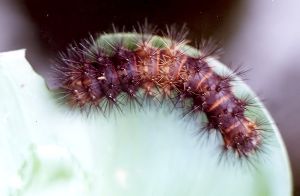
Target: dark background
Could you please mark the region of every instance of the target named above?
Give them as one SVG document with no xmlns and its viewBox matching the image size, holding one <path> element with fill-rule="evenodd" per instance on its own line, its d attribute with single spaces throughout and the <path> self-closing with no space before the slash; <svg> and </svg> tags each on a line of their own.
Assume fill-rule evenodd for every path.
<svg viewBox="0 0 300 196">
<path fill-rule="evenodd" d="M 151 23 L 161 28 L 174 23 L 181 25 L 185 22 L 190 30 L 189 39 L 194 40 L 210 37 L 223 41 L 226 55 L 222 58 L 222 62 L 238 65 L 243 64 L 252 70 L 249 74 L 247 83 L 266 100 L 266 105 L 277 123 L 280 129 L 288 149 L 292 164 L 295 183 L 295 195 L 300 194 L 300 174 L 299 135 L 300 109 L 299 105 L 300 95 L 299 81 L 300 77 L 298 51 L 300 44 L 299 40 L 300 30 L 296 29 L 292 20 L 300 16 L 295 14 L 300 8 L 300 4 L 295 0 L 278 1 L 274 0 L 254 1 L 230 0 L 176 0 L 170 1 L 146 0 L 34 0 L 0 0 L 0 28 L 5 28 L 7 35 L 0 35 L 0 51 L 6 51 L 21 48 L 27 48 L 27 58 L 37 71 L 43 75 L 48 68 L 49 60 L 60 50 L 64 49 L 70 42 L 84 38 L 90 33 L 94 34 L 104 31 L 111 31 L 113 22 L 118 28 L 124 26 L 129 29 L 138 22 L 144 22 L 145 18 Z M 3 19 L 3 15 L 11 18 L 12 22 Z M 16 15 L 12 15 L 6 10 L 12 10 Z M 280 77 L 275 75 L 280 72 Z"/>
<path fill-rule="evenodd" d="M 20 1 L 27 11 L 31 19 L 35 24 L 39 31 L 37 34 L 44 48 L 51 50 L 55 52 L 60 49 L 70 42 L 87 36 L 88 31 L 92 33 L 110 30 L 113 22 L 118 27 L 131 27 L 139 22 L 144 22 L 145 18 L 159 27 L 164 28 L 166 24 L 171 24 L 176 23 L 180 25 L 186 23 L 191 30 L 191 36 L 206 36 L 218 33 L 223 35 L 221 31 L 225 21 L 228 16 L 237 5 L 239 0 L 217 0 L 213 1 L 209 0 L 195 1 L 191 0 L 179 1 L 141 0 L 129 0 L 131 1 L 117 0 L 102 1 L 96 0 L 63 0 L 65 1 L 49 0 L 37 1 L 31 0 Z"/>
</svg>

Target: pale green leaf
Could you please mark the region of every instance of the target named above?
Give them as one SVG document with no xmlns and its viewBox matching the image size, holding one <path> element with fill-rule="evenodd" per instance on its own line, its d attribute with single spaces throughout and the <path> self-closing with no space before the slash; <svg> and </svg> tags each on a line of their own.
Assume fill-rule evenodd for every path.
<svg viewBox="0 0 300 196">
<path fill-rule="evenodd" d="M 284 196 L 291 195 L 291 174 L 286 151 L 277 127 L 265 109 L 257 109 L 258 113 L 272 123 L 271 127 L 274 133 L 268 147 L 268 151 L 256 165 L 256 170 L 233 162 L 240 162 L 232 157 L 228 165 L 224 159 L 218 164 L 218 158 L 221 144 L 220 139 L 212 135 L 210 139 L 197 137 L 194 132 L 199 129 L 200 121 L 181 119 L 179 111 L 170 112 L 167 106 L 159 107 L 149 107 L 142 110 L 131 111 L 129 107 L 123 107 L 123 113 L 115 112 L 106 118 L 100 114 L 94 114 L 88 117 L 77 111 L 72 111 L 57 103 L 57 98 L 52 92 L 48 90 L 43 79 L 33 71 L 30 65 L 24 57 L 24 50 L 3 53 L 0 56 L 0 151 L 0 195 L 84 195 L 119 196 L 216 196 L 220 195 L 267 196 Z M 242 82 L 236 88 L 236 92 L 253 92 Z M 219 70 L 226 69 L 222 64 L 214 60 L 210 61 Z"/>
</svg>

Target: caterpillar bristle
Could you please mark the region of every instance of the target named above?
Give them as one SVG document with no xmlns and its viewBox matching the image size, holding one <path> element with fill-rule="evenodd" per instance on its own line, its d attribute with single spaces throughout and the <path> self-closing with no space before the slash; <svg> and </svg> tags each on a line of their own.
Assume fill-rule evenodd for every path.
<svg viewBox="0 0 300 196">
<path fill-rule="evenodd" d="M 187 24 L 183 24 L 179 29 L 178 25 L 174 24 L 169 26 L 167 24 L 166 27 L 166 34 L 163 30 L 162 32 L 163 36 L 169 38 L 171 42 L 171 46 L 178 44 L 178 45 L 182 45 L 188 43 L 187 39 L 186 39 L 189 33 L 189 31 L 186 25 Z"/>
<path fill-rule="evenodd" d="M 209 39 L 201 39 L 198 43 L 197 41 L 195 45 L 199 52 L 199 56 L 201 59 L 205 59 L 208 57 L 212 57 L 216 59 L 219 59 L 222 55 L 224 52 L 221 42 L 219 40 L 218 42 L 216 41 L 212 38 L 207 38 Z"/>
<path fill-rule="evenodd" d="M 126 26 L 124 25 L 120 26 L 122 27 L 118 26 L 117 26 L 113 23 L 112 22 L 111 29 L 113 29 L 108 32 L 119 33 L 125 33 L 126 31 Z"/>
<path fill-rule="evenodd" d="M 151 36 L 152 35 L 153 35 L 157 34 L 158 30 L 157 26 L 155 25 L 149 24 L 147 19 L 146 18 L 143 24 L 139 22 L 137 23 L 137 27 L 133 26 L 133 32 L 140 35 L 141 41 L 144 42 L 148 42 L 150 40 Z"/>
</svg>

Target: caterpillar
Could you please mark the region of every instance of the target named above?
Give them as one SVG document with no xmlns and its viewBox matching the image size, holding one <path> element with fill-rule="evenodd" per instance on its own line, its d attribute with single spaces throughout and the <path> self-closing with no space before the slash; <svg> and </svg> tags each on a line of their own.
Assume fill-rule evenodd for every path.
<svg viewBox="0 0 300 196">
<path fill-rule="evenodd" d="M 164 101 L 169 100 L 176 107 L 182 108 L 188 115 L 196 115 L 202 112 L 206 115 L 208 121 L 205 126 L 207 130 L 213 129 L 218 131 L 222 137 L 225 151 L 233 151 L 236 156 L 242 158 L 247 158 L 259 151 L 264 141 L 262 132 L 261 123 L 246 116 L 247 107 L 253 104 L 250 98 L 239 98 L 234 94 L 231 81 L 235 80 L 235 75 L 243 72 L 237 72 L 223 75 L 216 72 L 208 62 L 210 58 L 219 52 L 218 47 L 210 47 L 206 44 L 198 53 L 188 44 L 186 27 L 181 28 L 178 32 L 175 27 L 168 27 L 163 36 L 158 36 L 155 29 L 146 25 L 130 33 L 120 33 L 106 34 L 97 39 L 92 36 L 88 39 L 70 45 L 65 52 L 61 52 L 53 68 L 53 76 L 59 85 L 58 89 L 62 92 L 64 101 L 73 108 L 88 109 L 92 108 L 106 113 L 115 108 L 120 109 L 120 104 L 135 104 L 142 106 L 145 100 L 152 100 L 159 97 Z M 102 38 L 106 36 L 110 39 Z"/>
</svg>

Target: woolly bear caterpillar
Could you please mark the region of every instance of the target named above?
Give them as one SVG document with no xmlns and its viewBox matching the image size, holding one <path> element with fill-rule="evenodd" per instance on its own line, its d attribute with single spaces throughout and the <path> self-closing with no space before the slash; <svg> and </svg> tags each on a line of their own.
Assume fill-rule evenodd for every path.
<svg viewBox="0 0 300 196">
<path fill-rule="evenodd" d="M 235 74 L 242 73 L 237 71 L 233 74 L 217 74 L 209 64 L 207 59 L 218 53 L 219 50 L 206 44 L 196 55 L 186 52 L 191 49 L 187 44 L 186 36 L 187 32 L 184 27 L 177 31 L 175 27 L 168 28 L 164 38 L 154 35 L 156 31 L 151 26 L 145 25 L 132 33 L 122 34 L 114 33 L 115 40 L 102 42 L 91 37 L 77 44 L 72 44 L 65 53 L 61 53 L 54 68 L 54 78 L 60 84 L 59 89 L 63 92 L 65 101 L 72 107 L 84 109 L 94 108 L 105 113 L 115 108 L 120 109 L 120 104 L 136 104 L 142 106 L 145 99 L 150 100 L 158 96 L 163 100 L 170 100 L 174 107 L 179 107 L 186 111 L 185 114 L 196 115 L 203 111 L 206 115 L 208 120 L 206 130 L 215 129 L 220 133 L 223 139 L 225 151 L 229 150 L 234 152 L 239 158 L 248 157 L 260 150 L 263 143 L 262 123 L 246 116 L 247 107 L 253 104 L 252 100 L 248 98 L 238 98 L 233 92 L 231 83 L 235 78 Z M 125 40 L 124 35 L 132 38 Z"/>
</svg>

